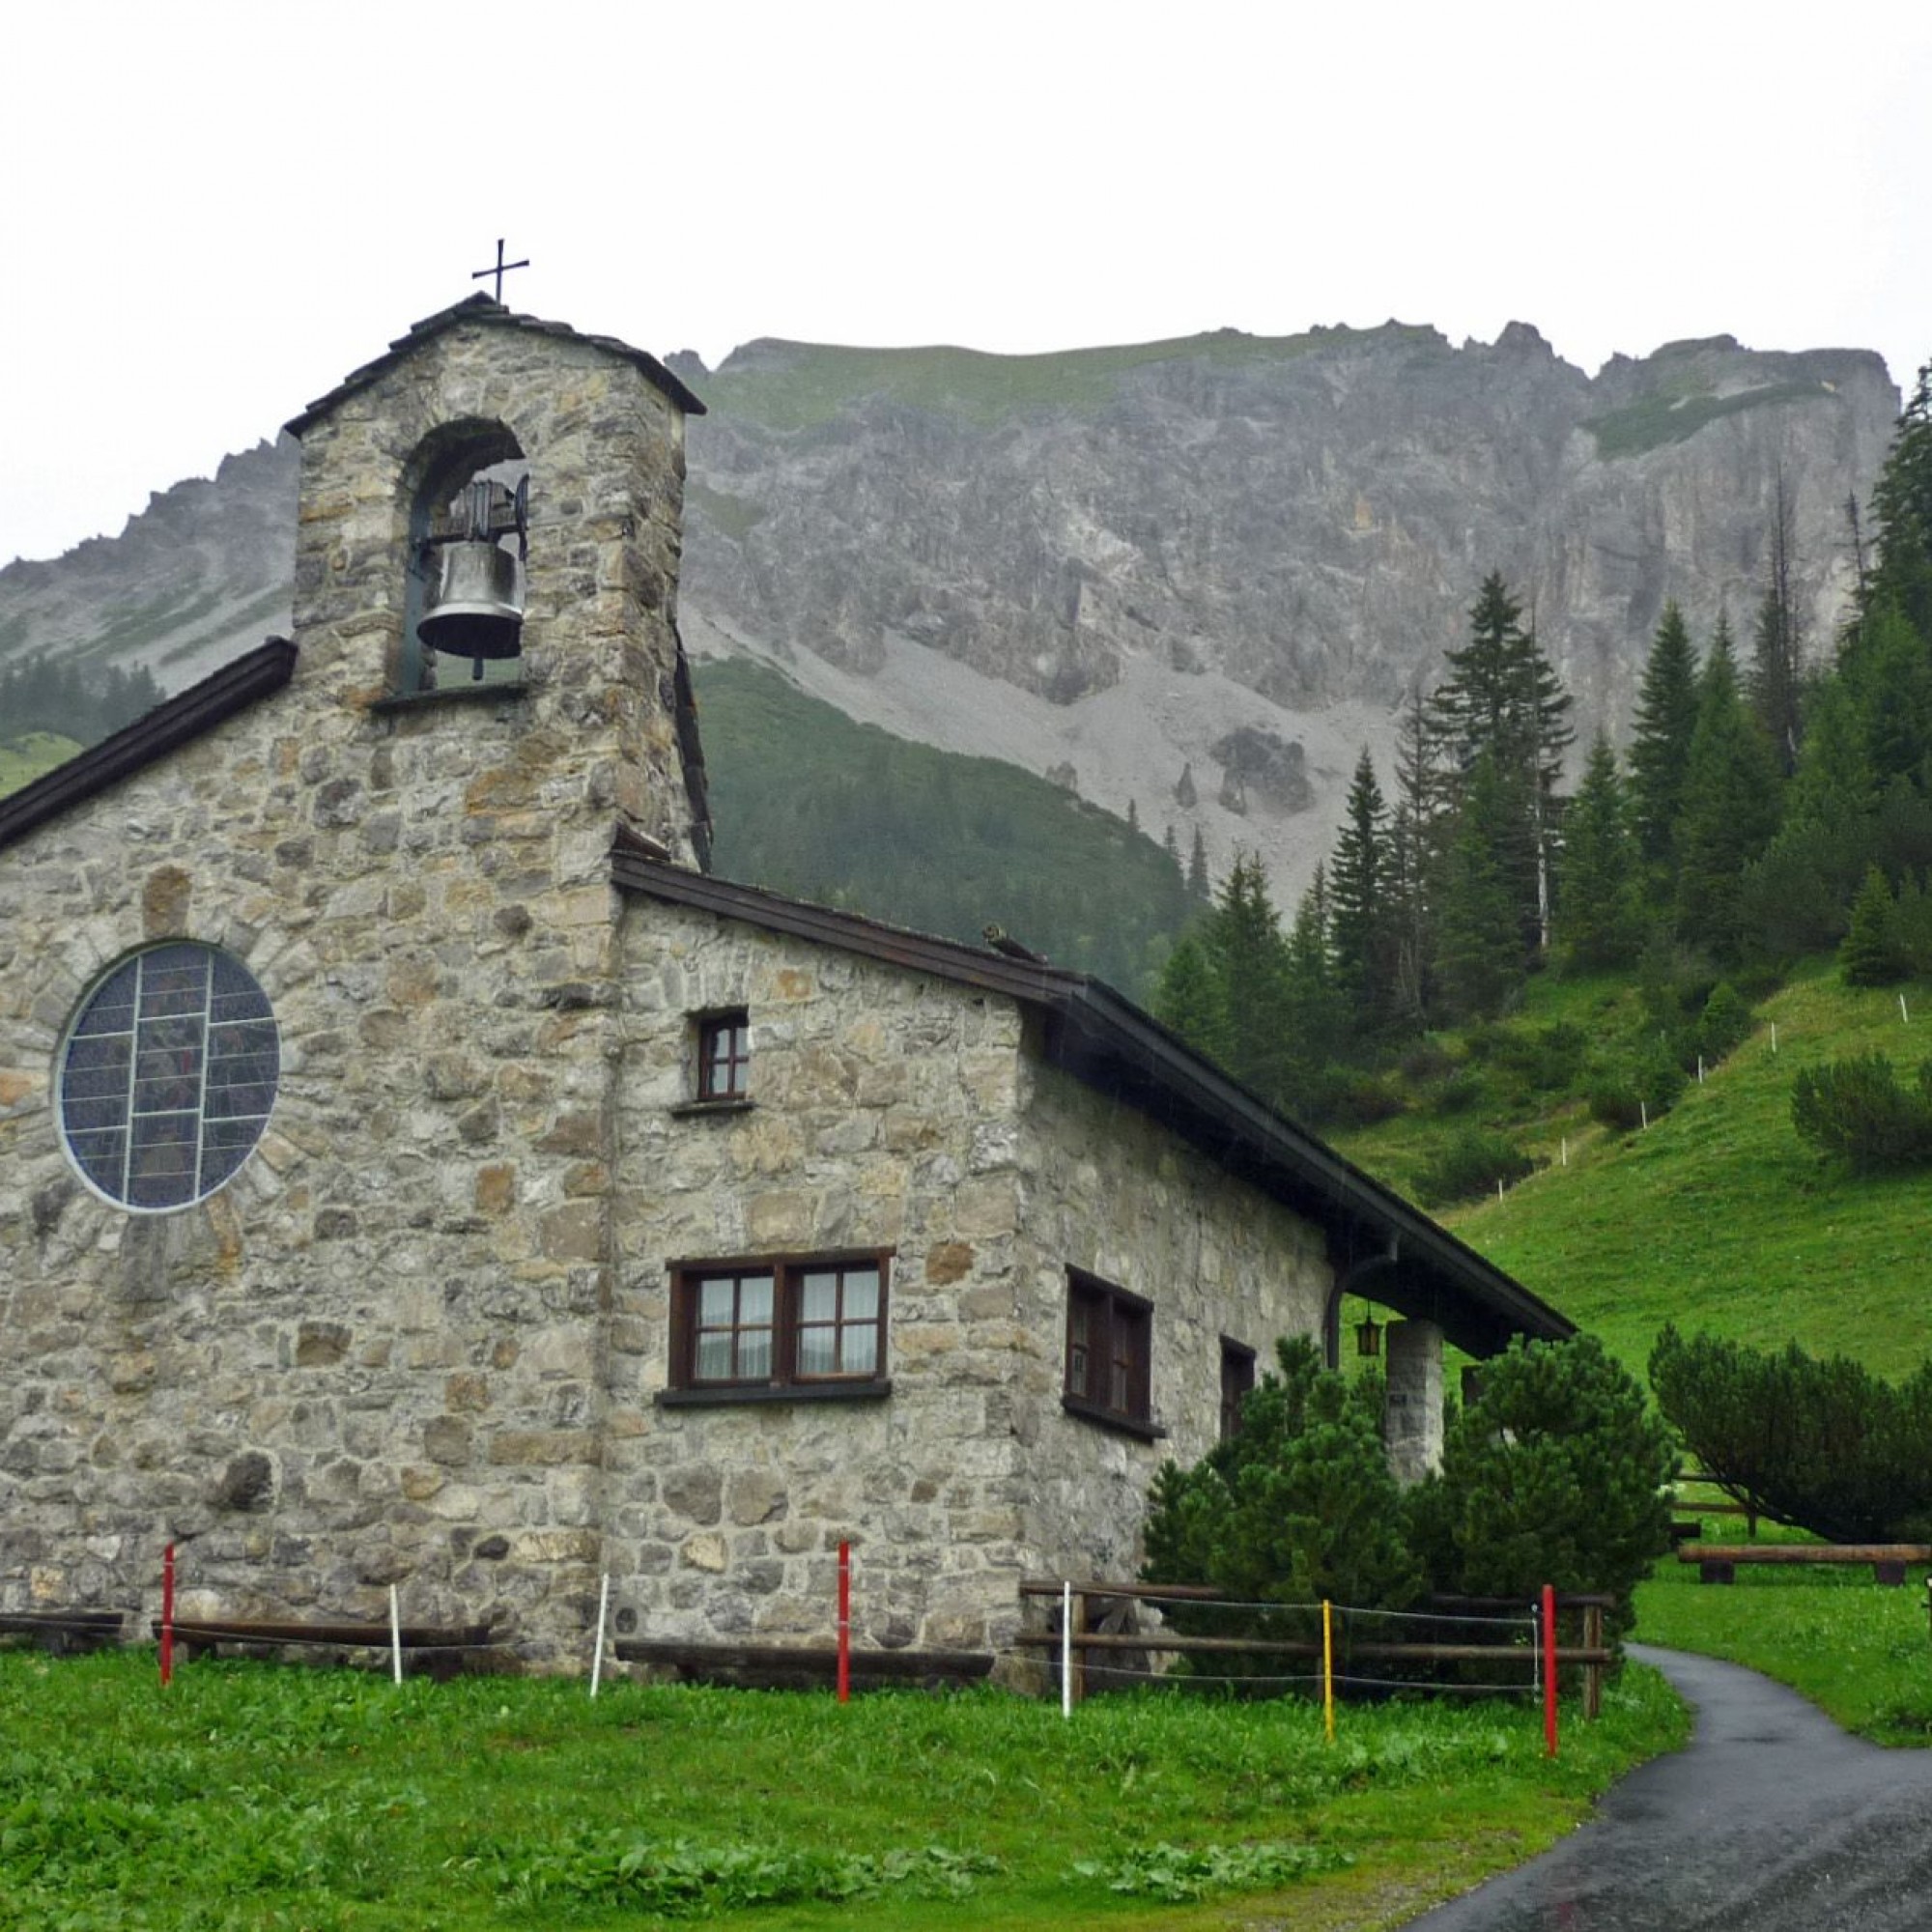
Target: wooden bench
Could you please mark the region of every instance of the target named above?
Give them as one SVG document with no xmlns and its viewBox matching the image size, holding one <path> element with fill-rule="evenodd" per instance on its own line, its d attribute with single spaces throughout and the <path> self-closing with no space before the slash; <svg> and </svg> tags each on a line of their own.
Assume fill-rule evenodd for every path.
<svg viewBox="0 0 1932 1932">
<path fill-rule="evenodd" d="M 97 1650 L 120 1641 L 125 1619 L 122 1611 L 87 1610 L 0 1612 L 0 1636 L 24 1636 L 53 1655 L 60 1656 Z"/>
<path fill-rule="evenodd" d="M 1725 1546 L 1690 1543 L 1678 1548 L 1678 1560 L 1699 1564 L 1701 1582 L 1726 1584 L 1734 1583 L 1736 1564 L 1783 1565 L 1871 1564 L 1878 1583 L 1896 1586 L 1905 1583 L 1908 1566 L 1932 1564 L 1932 1545 L 1882 1544 L 1847 1545 L 1770 1545 Z"/>
<path fill-rule="evenodd" d="M 392 1630 L 386 1622 L 302 1622 L 234 1619 L 177 1618 L 173 1627 L 174 1638 L 188 1662 L 227 1645 L 262 1652 L 307 1645 L 336 1650 L 365 1649 L 386 1653 L 392 1648 Z M 420 1668 L 439 1680 L 485 1666 L 479 1653 L 495 1650 L 491 1625 L 433 1626 L 404 1624 L 400 1628 L 400 1646 L 407 1653 L 414 1653 Z M 157 1638 L 161 1633 L 161 1619 L 154 1618 L 150 1627 Z"/>
</svg>

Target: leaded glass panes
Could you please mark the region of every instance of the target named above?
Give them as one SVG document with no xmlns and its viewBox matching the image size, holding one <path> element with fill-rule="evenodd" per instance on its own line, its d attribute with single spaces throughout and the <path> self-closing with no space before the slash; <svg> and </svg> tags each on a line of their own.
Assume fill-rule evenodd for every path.
<svg viewBox="0 0 1932 1932">
<path fill-rule="evenodd" d="M 123 1206 L 155 1209 L 183 1207 L 207 1196 L 233 1175 L 260 1138 L 273 1103 L 279 1076 L 278 1037 L 268 1000 L 242 963 L 207 946 L 177 942 L 137 954 L 115 970 L 89 997 L 71 1026 L 59 1077 L 61 1120 L 70 1154 L 92 1185 Z"/>
</svg>

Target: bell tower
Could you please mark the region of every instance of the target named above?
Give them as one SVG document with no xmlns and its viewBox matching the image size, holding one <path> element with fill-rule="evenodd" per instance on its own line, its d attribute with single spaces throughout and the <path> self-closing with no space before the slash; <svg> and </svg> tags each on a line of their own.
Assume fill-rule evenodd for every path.
<svg viewBox="0 0 1932 1932">
<path fill-rule="evenodd" d="M 686 866 L 708 863 L 708 827 L 689 677 L 675 623 L 686 419 L 704 406 L 654 357 L 617 341 L 516 314 L 481 294 L 420 323 L 288 425 L 302 444 L 294 629 L 316 734 L 306 757 L 335 768 L 325 749 L 384 746 L 405 814 L 423 814 L 434 843 L 467 820 L 472 843 L 528 827 L 537 813 L 558 840 L 558 878 L 583 883 L 598 875 L 617 826 Z"/>
</svg>

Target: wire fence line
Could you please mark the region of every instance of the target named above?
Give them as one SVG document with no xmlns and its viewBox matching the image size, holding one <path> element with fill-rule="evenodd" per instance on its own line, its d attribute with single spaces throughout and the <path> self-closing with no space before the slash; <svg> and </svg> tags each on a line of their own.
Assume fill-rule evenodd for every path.
<svg viewBox="0 0 1932 1932">
<path fill-rule="evenodd" d="M 1553 1703 L 1553 1670 L 1565 1665 L 1582 1666 L 1585 1716 L 1598 1715 L 1604 1668 L 1614 1659 L 1605 1640 L 1605 1613 L 1615 1602 L 1607 1597 L 1549 1593 L 1534 1604 L 1461 1599 L 1411 1609 L 1221 1597 L 1207 1587 L 1063 1581 L 1023 1582 L 1022 1598 L 1059 1600 L 1047 1629 L 1023 1632 L 1020 1643 L 1049 1651 L 1067 1709 L 1089 1690 L 1159 1684 L 1174 1688 L 1235 1688 L 1253 1692 L 1319 1688 L 1329 1708 L 1340 1690 L 1361 1694 L 1532 1695 Z M 1581 1643 L 1559 1645 L 1554 1619 L 1562 1612 L 1580 1613 Z M 1251 1619 L 1258 1628 L 1228 1633 L 1223 1620 Z M 1217 1634 L 1197 1627 L 1223 1623 Z M 1160 1620 L 1148 1626 L 1144 1610 Z"/>
</svg>

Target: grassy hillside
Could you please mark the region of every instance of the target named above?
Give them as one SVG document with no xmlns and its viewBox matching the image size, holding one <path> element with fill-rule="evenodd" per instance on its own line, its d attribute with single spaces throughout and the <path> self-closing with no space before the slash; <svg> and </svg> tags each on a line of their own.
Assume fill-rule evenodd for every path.
<svg viewBox="0 0 1932 1932">
<path fill-rule="evenodd" d="M 0 743 L 0 797 L 4 797 L 71 757 L 81 747 L 74 740 L 47 732 L 36 731 Z"/>
<path fill-rule="evenodd" d="M 787 344 L 756 350 L 699 384 L 708 407 L 786 431 L 829 421 L 857 398 L 872 395 L 987 425 L 1028 409 L 1092 410 L 1111 398 L 1122 375 L 1145 364 L 1183 358 L 1223 362 L 1285 360 L 1361 332 L 1339 327 L 1285 337 L 1253 336 L 1232 328 L 1202 335 L 1122 346 L 1032 355 L 1003 355 L 947 346 L 889 349 Z M 1396 333 L 1426 341 L 1436 339 L 1430 328 L 1388 325 Z"/>
<path fill-rule="evenodd" d="M 1094 973 L 1144 999 L 1190 910 L 1179 868 L 1160 845 L 1075 795 L 1009 764 L 937 751 L 854 722 L 753 662 L 733 660 L 700 665 L 696 676 L 717 837 L 714 868 L 724 876 L 831 903 L 922 930 L 977 943 L 990 922 L 1064 967 Z"/>
<path fill-rule="evenodd" d="M 1486 1117 L 1548 1165 L 1497 1200 L 1442 1213 L 1458 1233 L 1640 1369 L 1663 1321 L 1766 1346 L 1795 1340 L 1813 1353 L 1846 1352 L 1889 1377 L 1905 1373 L 1932 1350 L 1923 1315 L 1922 1272 L 1932 1176 L 1861 1179 L 1823 1162 L 1791 1127 L 1790 1088 L 1800 1068 L 1852 1053 L 1881 1050 L 1906 1073 L 1932 1053 L 1932 986 L 1904 987 L 1910 1024 L 1902 1022 L 1897 991 L 1844 988 L 1830 962 L 1815 962 L 1761 1005 L 1751 1037 L 1648 1129 L 1616 1136 L 1591 1123 L 1580 1101 L 1564 1094 L 1488 1109 Z M 1413 1114 L 1338 1139 L 1353 1158 L 1404 1187 L 1467 1115 Z M 1533 986 L 1521 1027 L 1567 1022 L 1602 1030 L 1631 994 L 1617 983 L 1544 980 Z"/>
</svg>

